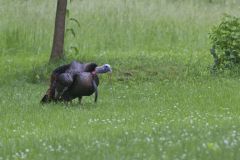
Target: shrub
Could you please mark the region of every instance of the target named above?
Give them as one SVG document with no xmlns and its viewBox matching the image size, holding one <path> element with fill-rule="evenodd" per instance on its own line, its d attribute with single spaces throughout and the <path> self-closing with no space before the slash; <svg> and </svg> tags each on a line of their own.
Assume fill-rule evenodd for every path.
<svg viewBox="0 0 240 160">
<path fill-rule="evenodd" d="M 209 36 L 212 44 L 211 54 L 213 55 L 214 61 L 213 69 L 224 69 L 228 68 L 230 69 L 240 64 L 240 18 L 234 16 L 226 15 L 222 18 L 222 22 L 218 25 L 213 27 Z"/>
</svg>

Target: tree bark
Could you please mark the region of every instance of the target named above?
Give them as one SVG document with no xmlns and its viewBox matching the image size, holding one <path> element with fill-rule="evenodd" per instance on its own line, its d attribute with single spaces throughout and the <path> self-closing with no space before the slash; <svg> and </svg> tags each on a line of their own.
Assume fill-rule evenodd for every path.
<svg viewBox="0 0 240 160">
<path fill-rule="evenodd" d="M 64 56 L 64 43 L 65 25 L 65 21 L 67 6 L 67 0 L 58 0 L 57 7 L 56 15 L 55 20 L 55 25 L 53 41 L 51 54 L 49 62 L 53 62 L 63 58 Z"/>
</svg>

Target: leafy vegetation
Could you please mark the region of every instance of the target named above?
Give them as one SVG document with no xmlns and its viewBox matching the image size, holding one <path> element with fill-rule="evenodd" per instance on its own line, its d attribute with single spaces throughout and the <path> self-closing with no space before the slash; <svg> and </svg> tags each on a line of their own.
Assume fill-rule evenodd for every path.
<svg viewBox="0 0 240 160">
<path fill-rule="evenodd" d="M 43 0 L 13 1 L 0 0 L 0 87 L 0 160 L 34 159 L 45 160 L 63 159 L 67 160 L 84 159 L 159 159 L 168 160 L 195 159 L 212 160 L 239 159 L 240 148 L 239 101 L 240 94 L 239 75 L 234 73 L 211 76 L 208 68 L 212 61 L 209 51 L 210 46 L 208 34 L 213 25 L 218 25 L 224 12 L 239 17 L 239 2 L 234 0 L 211 0 L 196 1 L 192 0 L 177 1 L 173 0 L 125 0 L 90 0 L 73 1 L 69 6 L 70 16 L 79 21 L 80 29 L 77 23 L 68 21 L 67 27 L 75 30 L 75 39 L 70 33 L 66 39 L 66 47 L 78 45 L 79 53 L 67 52 L 65 61 L 51 66 L 47 65 L 50 53 L 53 32 L 56 1 Z M 42 106 L 38 103 L 48 87 L 48 77 L 52 69 L 57 65 L 70 62 L 73 58 L 84 62 L 93 61 L 99 64 L 109 63 L 113 68 L 112 80 L 105 75 L 100 77 L 99 100 L 97 104 L 93 104 L 93 97 L 84 97 L 82 106 L 75 101 L 71 104 L 51 104 Z"/>
<path fill-rule="evenodd" d="M 212 53 L 215 59 L 215 67 L 222 68 L 230 68 L 240 63 L 240 18 L 234 16 L 226 15 L 225 16 L 220 24 L 221 25 L 216 26 L 213 28 L 211 33 L 210 34 L 211 44 L 212 42 L 213 48 Z"/>
</svg>

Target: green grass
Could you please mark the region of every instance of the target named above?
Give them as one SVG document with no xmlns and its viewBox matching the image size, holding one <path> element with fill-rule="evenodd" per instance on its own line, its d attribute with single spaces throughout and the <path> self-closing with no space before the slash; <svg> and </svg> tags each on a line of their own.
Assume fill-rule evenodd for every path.
<svg viewBox="0 0 240 160">
<path fill-rule="evenodd" d="M 14 0 L 10 1 L 0 0 L 0 91 L 0 160 L 25 159 L 50 159 L 67 159 L 127 159 L 200 160 L 213 160 L 240 159 L 240 134 L 239 115 L 240 79 L 238 74 L 232 72 L 216 75 L 210 75 L 209 68 L 213 62 L 209 52 L 208 33 L 213 25 L 219 22 L 223 13 L 233 14 L 239 16 L 239 2 L 232 0 L 213 0 L 213 4 L 206 0 L 199 2 L 192 0 L 179 1 L 167 0 L 111 0 L 74 1 L 69 5 L 71 17 L 78 19 L 80 28 L 74 23 L 68 21 L 67 26 L 74 28 L 76 34 L 75 38 L 68 34 L 66 40 L 66 59 L 64 63 L 70 62 L 73 58 L 83 61 L 94 61 L 99 64 L 110 63 L 114 70 L 111 81 L 106 74 L 101 76 L 101 83 L 99 87 L 99 100 L 97 104 L 93 103 L 93 97 L 84 97 L 82 106 L 76 101 L 72 104 L 51 104 L 42 106 L 38 103 L 48 87 L 48 78 L 51 71 L 56 65 L 48 66 L 48 59 L 51 48 L 56 2 L 44 0 L 38 1 L 29 0 L 25 1 Z M 76 46 L 80 49 L 78 55 L 69 49 L 70 46 Z"/>
<path fill-rule="evenodd" d="M 1 96 L 3 99 L 0 110 L 1 116 L 1 154 L 4 159 L 17 159 L 26 156 L 26 159 L 135 159 L 239 159 L 239 142 L 240 138 L 238 98 L 239 94 L 238 80 L 218 79 L 208 79 L 210 80 L 198 82 L 194 81 L 184 82 L 145 82 L 140 84 L 128 85 L 124 83 L 119 83 L 113 86 L 112 92 L 109 85 L 105 83 L 100 87 L 100 96 L 98 105 L 93 104 L 93 97 L 84 98 L 83 105 L 79 106 L 76 101 L 73 105 L 65 106 L 64 104 L 41 106 L 38 102 L 45 88 L 40 85 L 26 84 L 23 86 L 13 86 L 10 91 L 5 87 L 1 88 Z M 36 92 L 28 92 L 32 90 Z"/>
</svg>

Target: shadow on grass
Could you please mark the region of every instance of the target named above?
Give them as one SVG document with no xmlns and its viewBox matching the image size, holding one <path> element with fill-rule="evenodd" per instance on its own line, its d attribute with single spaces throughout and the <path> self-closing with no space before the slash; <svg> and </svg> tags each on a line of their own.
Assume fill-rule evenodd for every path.
<svg viewBox="0 0 240 160">
<path fill-rule="evenodd" d="M 40 107 L 44 109 L 55 108 L 53 109 L 60 108 L 61 108 L 65 110 L 86 110 L 86 111 L 90 110 L 94 110 L 98 108 L 99 107 L 98 103 L 91 102 L 86 100 L 80 104 L 76 99 L 71 102 L 55 102 L 57 103 L 53 102 L 44 104 L 40 104 Z"/>
</svg>

